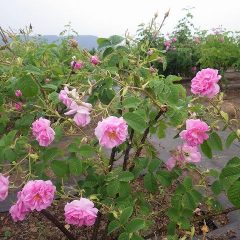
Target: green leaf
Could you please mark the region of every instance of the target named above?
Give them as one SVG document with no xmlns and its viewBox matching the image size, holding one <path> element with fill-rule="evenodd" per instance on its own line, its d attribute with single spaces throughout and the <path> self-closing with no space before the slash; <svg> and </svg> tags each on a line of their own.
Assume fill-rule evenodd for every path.
<svg viewBox="0 0 240 240">
<path fill-rule="evenodd" d="M 84 157 L 88 158 L 93 156 L 95 153 L 94 148 L 89 145 L 81 145 L 78 150 L 79 154 Z"/>
<path fill-rule="evenodd" d="M 209 137 L 208 141 L 209 145 L 213 148 L 211 149 L 217 150 L 221 150 L 222 152 L 223 148 L 223 147 L 221 139 L 219 136 L 216 132 L 212 132 Z"/>
<path fill-rule="evenodd" d="M 226 140 L 226 144 L 225 142 L 227 148 L 229 148 L 233 142 L 237 137 L 237 134 L 235 132 L 231 132 L 228 136 Z"/>
<path fill-rule="evenodd" d="M 148 191 L 152 192 L 156 192 L 157 188 L 157 183 L 155 177 L 152 175 L 154 174 L 148 173 L 144 176 L 144 186 Z"/>
<path fill-rule="evenodd" d="M 130 207 L 125 208 L 122 212 L 119 219 L 121 223 L 122 224 L 123 224 L 127 223 L 133 212 L 133 207 L 130 206 Z"/>
<path fill-rule="evenodd" d="M 150 163 L 148 167 L 148 171 L 151 172 L 152 172 L 156 171 L 159 167 L 161 162 L 160 163 L 160 159 L 156 158 L 153 158 Z"/>
<path fill-rule="evenodd" d="M 69 167 L 70 173 L 74 176 L 79 176 L 82 172 L 82 161 L 79 159 L 75 157 L 71 158 L 70 156 L 69 159 Z"/>
<path fill-rule="evenodd" d="M 211 188 L 213 192 L 215 195 L 219 195 L 222 191 L 222 186 L 220 182 L 220 181 L 217 180 L 213 182 L 211 186 Z"/>
<path fill-rule="evenodd" d="M 109 39 L 112 45 L 116 45 L 120 43 L 124 40 L 124 38 L 118 35 L 112 35 L 114 36 L 110 36 Z"/>
<path fill-rule="evenodd" d="M 236 157 L 235 157 L 233 158 L 232 158 L 222 170 L 220 174 L 219 178 L 221 182 L 225 188 L 229 188 L 233 183 L 234 182 L 240 177 L 240 159 Z"/>
<path fill-rule="evenodd" d="M 43 73 L 44 72 L 40 69 L 32 65 L 28 65 L 24 67 L 23 70 L 29 73 L 31 73 L 35 75 L 42 75 Z"/>
<path fill-rule="evenodd" d="M 17 156 L 16 152 L 12 149 L 9 147 L 5 148 L 3 151 L 5 160 L 9 162 L 12 162 L 16 160 Z"/>
<path fill-rule="evenodd" d="M 124 232 L 120 234 L 118 238 L 118 240 L 129 240 L 129 234 L 125 232 Z"/>
<path fill-rule="evenodd" d="M 127 97 L 129 98 L 125 98 L 123 102 L 123 106 L 126 108 L 134 108 L 138 107 L 141 102 L 141 100 L 139 98 L 135 97 Z"/>
<path fill-rule="evenodd" d="M 168 77 L 167 75 L 166 81 L 169 82 L 174 82 L 182 80 L 182 77 L 177 76 L 173 75 L 169 75 Z"/>
<path fill-rule="evenodd" d="M 23 76 L 25 77 L 20 78 L 17 82 L 17 88 L 21 90 L 24 97 L 33 97 L 38 95 L 39 93 L 39 87 L 37 83 L 33 80 L 31 76 L 27 75 Z"/>
<path fill-rule="evenodd" d="M 124 172 L 120 172 L 118 176 L 119 181 L 122 182 L 128 182 L 134 179 L 134 174 L 128 171 L 122 171 Z"/>
<path fill-rule="evenodd" d="M 53 162 L 52 160 L 51 167 L 54 173 L 57 177 L 63 177 L 67 176 L 67 175 L 69 172 L 69 168 L 68 164 L 67 164 L 63 161 L 54 160 Z"/>
<path fill-rule="evenodd" d="M 116 230 L 121 227 L 121 225 L 119 221 L 118 220 L 114 220 L 110 222 L 108 226 L 108 235 L 115 231 Z"/>
<path fill-rule="evenodd" d="M 132 220 L 126 227 L 126 231 L 130 233 L 136 232 L 144 228 L 145 228 L 145 222 L 144 220 L 139 218 L 136 218 Z"/>
<path fill-rule="evenodd" d="M 104 58 L 113 52 L 115 50 L 111 47 L 109 47 L 105 49 L 103 53 L 103 58 Z"/>
<path fill-rule="evenodd" d="M 129 196 L 131 193 L 131 187 L 129 183 L 127 182 L 120 182 L 119 193 L 119 194 L 121 198 L 125 198 Z"/>
<path fill-rule="evenodd" d="M 140 236 L 135 234 L 133 234 L 131 238 L 131 240 L 143 240 L 145 239 Z"/>
<path fill-rule="evenodd" d="M 230 187 L 227 192 L 227 195 L 229 199 L 232 204 L 239 208 L 240 206 L 240 180 L 236 181 L 230 186 Z"/>
<path fill-rule="evenodd" d="M 183 183 L 184 188 L 185 186 L 186 191 L 190 191 L 191 190 L 193 186 L 192 185 L 192 181 L 191 177 L 188 176 L 184 178 Z"/>
<path fill-rule="evenodd" d="M 123 118 L 126 120 L 128 125 L 136 131 L 142 134 L 146 128 L 146 124 L 145 120 L 141 116 L 137 114 L 132 112 L 128 112 L 123 115 Z"/>
<path fill-rule="evenodd" d="M 55 157 L 59 155 L 59 151 L 62 151 L 60 150 L 59 149 L 55 147 L 56 148 L 52 148 L 46 149 L 42 152 L 41 159 L 45 162 L 47 162 L 54 159 Z"/>
<path fill-rule="evenodd" d="M 105 46 L 110 46 L 111 44 L 111 42 L 106 38 L 99 38 L 97 39 L 98 47 L 100 48 L 107 47 Z"/>
<path fill-rule="evenodd" d="M 119 192 L 119 188 L 120 186 L 119 181 L 115 180 L 116 181 L 109 182 L 107 186 L 107 192 L 109 196 L 114 196 Z"/>
<path fill-rule="evenodd" d="M 163 170 L 159 170 L 156 175 L 157 180 L 164 186 L 166 186 L 166 187 L 171 185 L 172 181 L 171 173 L 168 171 Z"/>
<path fill-rule="evenodd" d="M 171 222 L 169 223 L 168 223 L 167 227 L 167 231 L 168 235 L 174 235 L 177 228 L 177 224 L 175 222 Z"/>
<path fill-rule="evenodd" d="M 210 160 L 212 157 L 212 151 L 207 141 L 204 141 L 202 145 L 201 143 L 201 149 L 205 156 L 207 156 Z"/>
</svg>

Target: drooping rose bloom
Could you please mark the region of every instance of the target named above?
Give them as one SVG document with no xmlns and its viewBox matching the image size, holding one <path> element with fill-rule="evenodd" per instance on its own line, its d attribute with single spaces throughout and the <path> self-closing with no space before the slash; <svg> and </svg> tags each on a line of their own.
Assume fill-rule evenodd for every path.
<svg viewBox="0 0 240 240">
<path fill-rule="evenodd" d="M 84 198 L 79 199 L 81 200 L 75 200 L 71 202 L 66 204 L 64 209 L 65 213 L 64 212 L 66 222 L 69 224 L 75 225 L 80 227 L 81 226 L 92 226 L 95 222 L 97 217 L 98 209 L 96 208 L 94 208 L 94 203 L 88 199 Z"/>
<path fill-rule="evenodd" d="M 188 145 L 192 146 L 196 146 L 203 143 L 203 141 L 208 139 L 208 137 L 209 137 L 207 133 L 210 129 L 210 127 L 204 122 L 199 119 L 188 119 L 186 122 L 186 130 L 184 130 L 180 133 L 180 137 L 186 141 Z"/>
<path fill-rule="evenodd" d="M 14 105 L 14 106 L 17 111 L 21 111 L 23 106 L 22 102 L 16 102 Z"/>
<path fill-rule="evenodd" d="M 8 196 L 9 182 L 9 177 L 5 177 L 4 175 L 0 174 L 0 201 L 4 201 L 7 197 Z"/>
<path fill-rule="evenodd" d="M 195 77 L 192 79 L 191 84 L 191 92 L 194 94 L 198 94 L 198 95 L 210 98 L 212 98 L 217 94 L 219 93 L 220 89 L 219 85 L 217 84 L 221 77 L 222 76 L 218 75 L 218 70 L 207 68 L 208 69 L 203 69 L 197 73 Z"/>
<path fill-rule="evenodd" d="M 98 122 L 98 124 L 95 130 L 95 134 L 97 137 L 101 146 L 105 147 L 110 149 L 121 144 L 126 140 L 128 132 L 128 127 L 126 122 L 122 117 L 118 118 L 114 116 L 107 117 L 109 118 L 104 119 L 100 122 Z"/>
<path fill-rule="evenodd" d="M 13 205 L 11 207 L 9 211 L 14 222 L 21 221 L 25 219 L 26 215 L 29 211 L 25 206 L 22 200 L 21 199 L 21 192 L 18 192 L 18 198 L 17 202 Z"/>
<path fill-rule="evenodd" d="M 40 211 L 50 206 L 54 199 L 54 195 L 56 190 L 56 188 L 52 183 L 50 180 L 45 181 L 41 180 L 31 180 L 24 186 L 19 196 L 19 200 L 23 202 L 26 209 L 30 211 L 35 210 Z"/>
<path fill-rule="evenodd" d="M 22 95 L 22 94 L 21 90 L 16 90 L 15 93 L 16 98 L 17 97 L 21 97 Z"/>
<path fill-rule="evenodd" d="M 166 166 L 169 171 L 173 169 L 176 165 L 179 166 L 181 166 L 185 164 L 186 163 L 191 163 L 189 162 L 196 163 L 201 161 L 201 155 L 197 147 L 193 146 L 189 146 L 188 144 L 184 144 L 183 146 L 178 146 L 176 150 L 172 152 L 172 156 L 167 160 L 166 165 Z"/>
<path fill-rule="evenodd" d="M 59 95 L 58 96 L 60 101 L 69 108 L 74 100 L 68 96 L 69 92 L 70 92 L 67 87 L 64 87 L 64 89 L 60 91 Z"/>
<path fill-rule="evenodd" d="M 85 102 L 80 103 L 83 105 L 79 105 L 75 102 L 73 102 L 70 107 L 70 110 L 64 114 L 67 115 L 71 115 L 75 114 L 74 116 L 74 120 L 77 125 L 81 127 L 83 127 L 89 124 L 91 119 L 90 116 L 90 110 L 92 109 L 92 105 L 88 103 L 83 103 Z"/>
<path fill-rule="evenodd" d="M 93 65 L 96 65 L 100 63 L 100 61 L 98 57 L 99 56 L 93 55 L 95 56 L 91 56 L 90 61 Z"/>
<path fill-rule="evenodd" d="M 32 123 L 32 133 L 33 135 L 39 143 L 40 146 L 44 146 L 45 147 L 51 144 L 55 137 L 55 133 L 53 129 L 50 126 L 50 121 L 41 117 L 42 118 L 37 119 L 36 121 Z"/>
</svg>

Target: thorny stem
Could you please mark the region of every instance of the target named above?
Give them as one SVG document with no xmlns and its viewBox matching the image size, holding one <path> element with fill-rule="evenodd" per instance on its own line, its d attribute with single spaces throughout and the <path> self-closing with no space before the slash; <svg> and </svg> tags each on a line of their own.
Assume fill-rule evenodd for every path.
<svg viewBox="0 0 240 240">
<path fill-rule="evenodd" d="M 77 238 L 69 231 L 64 227 L 64 225 L 59 222 L 51 213 L 44 209 L 40 212 L 49 220 L 60 230 L 61 230 L 64 235 L 70 240 L 77 240 Z"/>
<path fill-rule="evenodd" d="M 93 240 L 97 240 L 97 236 L 101 220 L 102 215 L 101 212 L 98 212 L 97 218 L 95 224 L 94 225 L 92 237 L 91 239 Z"/>
<path fill-rule="evenodd" d="M 117 149 L 115 146 L 112 150 L 109 162 L 109 172 L 111 172 L 113 167 L 113 164 L 115 159 L 116 151 L 117 153 Z"/>
<path fill-rule="evenodd" d="M 150 129 L 151 123 L 149 123 L 149 125 L 145 130 L 142 137 L 140 144 L 140 145 L 136 151 L 135 156 L 134 154 L 134 159 L 138 158 L 140 155 L 143 148 L 144 144 L 146 140 Z M 153 123 L 157 121 L 161 115 L 165 113 L 167 110 L 166 108 L 162 108 L 157 115 L 154 120 Z M 128 169 L 131 171 L 133 170 L 135 165 L 134 166 L 134 162 L 131 167 Z"/>
<path fill-rule="evenodd" d="M 129 154 L 132 147 L 132 143 L 134 134 L 134 131 L 135 130 L 131 129 L 130 136 L 127 142 L 127 147 L 125 152 L 123 166 L 123 170 L 126 171 L 127 169 L 127 163 L 129 158 Z"/>
<path fill-rule="evenodd" d="M 220 212 L 211 213 L 201 216 L 200 216 L 193 220 L 193 222 L 197 222 L 205 219 L 206 220 L 212 217 L 219 216 L 217 215 L 227 214 L 231 212 L 240 209 L 236 207 L 230 207 L 232 208 L 228 208 Z"/>
</svg>

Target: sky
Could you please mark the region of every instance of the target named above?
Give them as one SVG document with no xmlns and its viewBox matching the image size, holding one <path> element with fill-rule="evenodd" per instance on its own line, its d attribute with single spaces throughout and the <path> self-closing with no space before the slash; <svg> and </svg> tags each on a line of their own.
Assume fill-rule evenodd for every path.
<svg viewBox="0 0 240 240">
<path fill-rule="evenodd" d="M 194 16 L 194 24 L 202 29 L 209 29 L 221 26 L 234 31 L 240 30 L 240 0 L 0 0 L 0 26 L 5 28 L 10 27 L 16 30 L 25 26 L 31 23 L 35 34 L 52 34 L 57 35 L 63 30 L 65 25 L 71 22 L 72 27 L 81 35 L 94 35 L 100 37 L 107 37 L 114 34 L 123 35 L 127 29 L 132 34 L 136 33 L 137 27 L 140 23 L 148 23 L 157 11 L 159 15 L 159 23 L 165 12 L 170 8 L 170 14 L 163 28 L 163 32 L 171 32 L 179 19 L 184 16 L 183 8 L 193 8 L 191 11 Z"/>
</svg>

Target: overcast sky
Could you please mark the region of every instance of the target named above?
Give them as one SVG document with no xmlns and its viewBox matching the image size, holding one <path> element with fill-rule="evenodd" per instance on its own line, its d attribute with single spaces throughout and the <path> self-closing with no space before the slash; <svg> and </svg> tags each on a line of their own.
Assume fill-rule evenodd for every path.
<svg viewBox="0 0 240 240">
<path fill-rule="evenodd" d="M 114 34 L 123 34 L 127 28 L 133 35 L 137 29 L 137 25 L 143 22 L 149 22 L 154 13 L 158 12 L 161 18 L 170 7 L 171 10 L 170 15 L 163 29 L 164 32 L 171 31 L 179 19 L 184 15 L 183 8 L 190 7 L 195 7 L 192 11 L 194 18 L 194 23 L 204 29 L 208 29 L 222 25 L 224 27 L 231 30 L 240 30 L 240 0 L 0 0 L 0 25 L 3 27 L 11 27 L 15 29 L 21 28 L 27 25 L 31 22 L 35 33 L 44 34 L 59 34 L 63 29 L 65 24 L 70 22 L 75 30 L 81 35 L 93 35 L 107 37 Z"/>
</svg>

